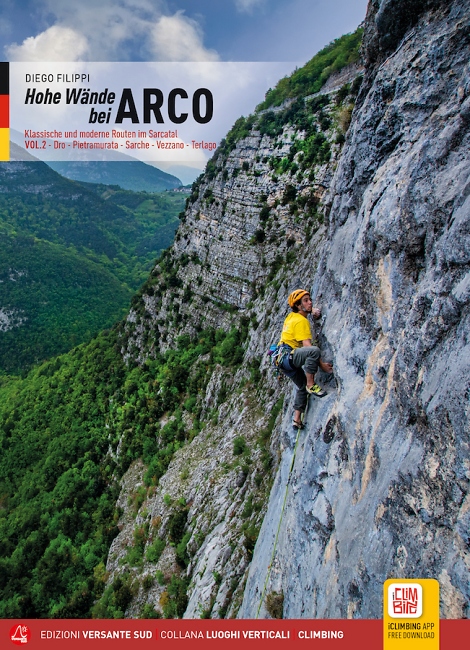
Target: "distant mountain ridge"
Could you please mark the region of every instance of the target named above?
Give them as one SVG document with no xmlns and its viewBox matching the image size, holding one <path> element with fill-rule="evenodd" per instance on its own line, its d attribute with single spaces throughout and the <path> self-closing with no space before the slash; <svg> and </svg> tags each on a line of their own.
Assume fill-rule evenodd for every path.
<svg viewBox="0 0 470 650">
<path fill-rule="evenodd" d="M 142 162 L 119 152 L 111 151 L 105 151 L 103 160 L 76 160 L 64 161 L 50 160 L 44 161 L 48 166 L 66 178 L 83 182 L 111 185 L 118 185 L 123 189 L 135 191 L 158 192 L 177 188 L 183 184 L 179 178 L 163 171 L 157 167 Z M 23 148 L 24 140 L 22 133 L 11 128 L 10 135 L 12 146 L 12 159 L 17 160 L 31 160 L 35 158 Z"/>
<path fill-rule="evenodd" d="M 99 184 L 118 185 L 123 189 L 137 191 L 158 192 L 177 188 L 183 184 L 177 177 L 139 161 L 120 161 L 52 161 L 46 162 L 51 168 L 63 176 L 72 180 Z"/>
</svg>

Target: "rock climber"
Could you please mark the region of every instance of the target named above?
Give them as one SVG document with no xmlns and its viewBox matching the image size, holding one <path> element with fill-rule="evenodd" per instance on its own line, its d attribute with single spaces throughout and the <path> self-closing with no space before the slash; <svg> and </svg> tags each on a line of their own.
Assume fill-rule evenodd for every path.
<svg viewBox="0 0 470 650">
<path fill-rule="evenodd" d="M 306 406 L 308 394 L 318 397 L 323 397 L 328 393 L 315 383 L 315 375 L 319 367 L 328 374 L 333 372 L 332 363 L 324 362 L 320 357 L 321 351 L 314 343 L 308 315 L 311 314 L 317 321 L 321 316 L 321 309 L 314 308 L 309 292 L 303 289 L 297 289 L 288 296 L 288 304 L 293 311 L 286 317 L 278 346 L 280 353 L 278 366 L 280 370 L 292 380 L 297 388 L 294 404 L 293 426 L 298 429 L 304 428 L 301 418 Z"/>
</svg>

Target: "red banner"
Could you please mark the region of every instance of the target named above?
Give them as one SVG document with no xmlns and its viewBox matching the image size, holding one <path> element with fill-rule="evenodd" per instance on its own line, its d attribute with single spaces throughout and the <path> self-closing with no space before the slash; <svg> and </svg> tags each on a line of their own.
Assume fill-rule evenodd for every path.
<svg viewBox="0 0 470 650">
<path fill-rule="evenodd" d="M 357 650 L 379 650 L 383 647 L 382 632 L 383 620 L 315 620 L 311 619 L 271 620 L 171 620 L 167 619 L 129 620 L 46 620 L 42 619 L 28 620 L 0 620 L 0 647 L 5 649 L 16 645 L 32 650 L 62 649 L 65 641 L 67 648 L 112 648 L 116 650 L 135 648 L 155 648 L 173 650 L 187 649 L 198 650 L 217 649 L 222 643 L 224 648 L 252 648 L 257 650 L 283 648 L 301 648 Z M 470 620 L 441 620 L 441 650 L 454 650 L 470 639 Z"/>
</svg>

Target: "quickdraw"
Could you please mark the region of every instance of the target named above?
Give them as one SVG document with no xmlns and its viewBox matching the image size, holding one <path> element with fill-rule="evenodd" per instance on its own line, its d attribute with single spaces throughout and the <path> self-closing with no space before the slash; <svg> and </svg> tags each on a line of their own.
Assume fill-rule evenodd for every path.
<svg viewBox="0 0 470 650">
<path fill-rule="evenodd" d="M 267 353 L 270 357 L 270 361 L 275 373 L 275 375 L 279 381 L 285 376 L 281 369 L 284 359 L 292 352 L 291 347 L 283 344 L 278 345 L 271 345 Z"/>
<path fill-rule="evenodd" d="M 271 359 L 271 364 L 275 367 L 281 366 L 283 361 L 293 350 L 288 346 L 284 344 L 279 345 L 271 345 L 267 353 Z"/>
</svg>

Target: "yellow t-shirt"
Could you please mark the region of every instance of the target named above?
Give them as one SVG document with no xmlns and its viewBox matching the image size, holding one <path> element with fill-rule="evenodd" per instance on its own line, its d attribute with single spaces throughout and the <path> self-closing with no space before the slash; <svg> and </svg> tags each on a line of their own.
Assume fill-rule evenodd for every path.
<svg viewBox="0 0 470 650">
<path fill-rule="evenodd" d="M 281 335 L 280 343 L 284 343 L 293 348 L 302 347 L 302 341 L 308 339 L 313 340 L 309 321 L 299 313 L 292 312 L 286 317 Z"/>
</svg>

